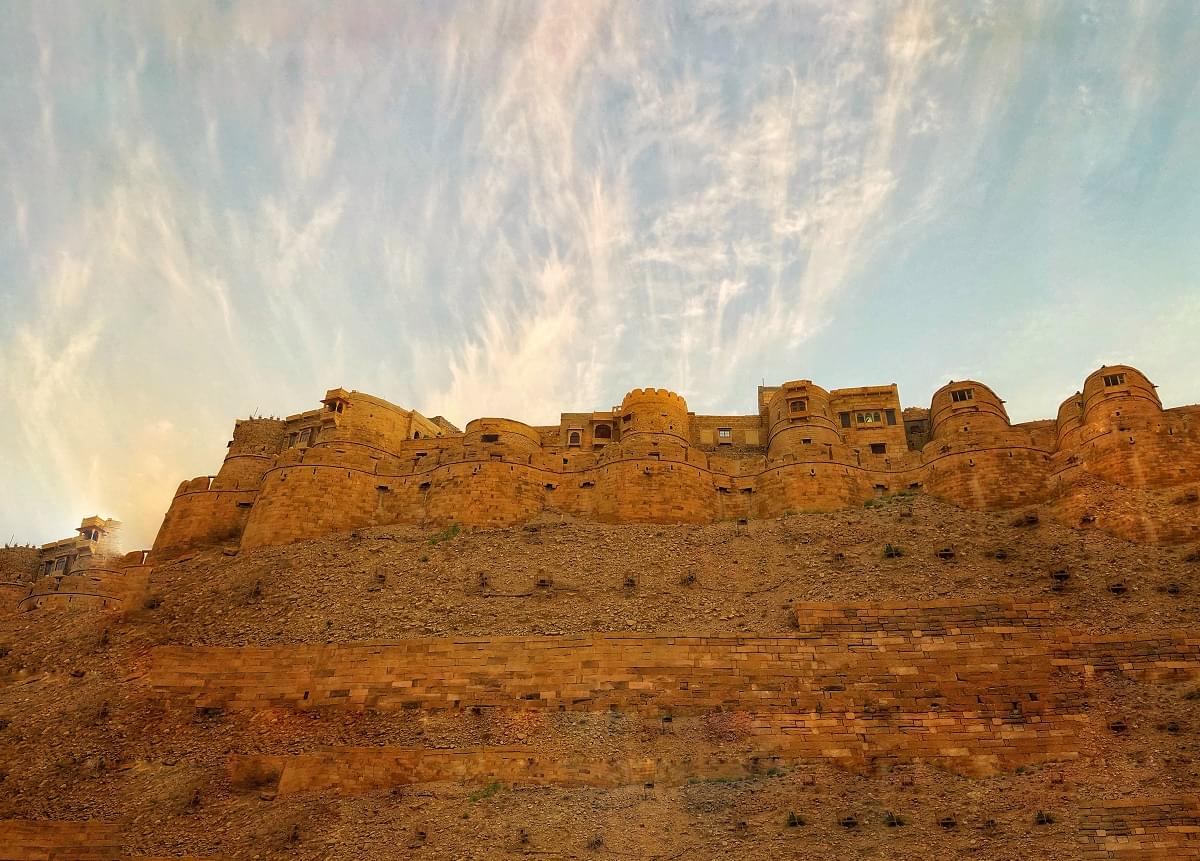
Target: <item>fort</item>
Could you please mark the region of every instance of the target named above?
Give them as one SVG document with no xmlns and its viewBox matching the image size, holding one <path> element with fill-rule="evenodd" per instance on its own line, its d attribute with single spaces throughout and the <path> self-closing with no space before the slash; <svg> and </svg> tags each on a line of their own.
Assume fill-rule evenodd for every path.
<svg viewBox="0 0 1200 861">
<path fill-rule="evenodd" d="M 149 568 L 145 563 L 149 554 L 144 550 L 122 554 L 120 542 L 121 522 L 94 515 L 83 519 L 74 536 L 47 543 L 40 546 L 10 547 L 0 549 L 0 595 L 16 602 L 19 608 L 28 610 L 51 605 L 86 607 L 98 609 L 118 608 L 141 596 L 148 582 Z"/>
<path fill-rule="evenodd" d="M 699 523 L 779 517 L 787 512 L 835 510 L 897 492 L 922 492 L 971 509 L 1007 509 L 1054 499 L 1075 522 L 1141 540 L 1187 540 L 1198 536 L 1195 527 L 1162 528 L 1138 513 L 1091 513 L 1073 491 L 1081 481 L 1096 480 L 1118 487 L 1164 489 L 1200 481 L 1200 405 L 1164 409 L 1153 384 L 1133 366 L 1101 367 L 1085 379 L 1082 390 L 1064 399 L 1055 419 L 1011 424 L 1002 399 L 981 381 L 952 381 L 935 392 L 929 408 L 902 407 L 896 385 L 827 390 L 806 379 L 758 389 L 756 415 L 706 416 L 689 412 L 683 397 L 663 389 L 635 389 L 609 410 L 563 414 L 557 426 L 532 426 L 507 418 L 477 418 L 461 432 L 440 416 L 432 419 L 368 395 L 336 388 L 327 392 L 319 409 L 279 419 L 253 418 L 236 422 L 221 470 L 180 484 L 153 547 L 152 560 L 170 559 L 198 548 L 226 545 L 251 549 L 377 524 L 412 523 L 508 526 L 549 511 L 613 522 Z"/>
<path fill-rule="evenodd" d="M 950 858 L 1142 861 L 1200 856 L 1200 405 L 1165 407 L 1143 373 L 1127 365 L 1098 368 L 1049 420 L 1012 424 L 1000 396 L 980 381 L 950 381 L 927 407 L 904 407 L 895 386 L 827 390 L 806 379 L 758 389 L 756 415 L 696 416 L 675 392 L 636 388 L 609 410 L 563 414 L 554 427 L 480 417 L 462 429 L 359 392 L 333 389 L 308 413 L 238 421 L 219 471 L 181 483 L 151 549 L 123 551 L 118 521 L 91 515 L 65 540 L 0 550 L 0 859 L 117 861 L 408 858 L 490 859 L 532 855 L 568 859 Z"/>
</svg>

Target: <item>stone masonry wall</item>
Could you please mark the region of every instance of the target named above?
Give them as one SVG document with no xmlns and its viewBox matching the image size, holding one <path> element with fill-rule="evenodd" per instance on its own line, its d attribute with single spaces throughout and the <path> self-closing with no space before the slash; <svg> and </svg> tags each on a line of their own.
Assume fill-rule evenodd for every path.
<svg viewBox="0 0 1200 861">
<path fill-rule="evenodd" d="M 0 820 L 0 856 L 9 861 L 117 861 L 121 856 L 121 832 L 119 826 L 113 823 L 89 821 Z"/>
<path fill-rule="evenodd" d="M 4 861 L 168 861 L 167 858 L 152 856 L 123 856 L 122 851 L 122 829 L 120 823 L 89 820 L 81 821 L 13 819 L 0 821 L 0 858 Z M 201 858 L 193 856 L 172 856 L 169 861 L 220 861 L 215 858 Z"/>
<path fill-rule="evenodd" d="M 1113 800 L 1083 808 L 1078 812 L 1082 861 L 1099 861 L 1103 859 L 1119 859 L 1123 861 L 1151 861 L 1155 859 L 1200 858 L 1200 799 L 1193 797 L 1162 797 Z"/>
<path fill-rule="evenodd" d="M 983 384 L 971 381 L 948 384 L 934 395 L 929 442 L 919 451 L 906 447 L 902 417 L 879 429 L 895 433 L 883 452 L 873 452 L 830 416 L 823 389 L 806 380 L 769 390 L 774 411 L 713 425 L 709 418 L 691 415 L 680 395 L 657 389 L 634 389 L 606 423 L 602 414 L 564 414 L 564 423 L 582 428 L 590 442 L 595 422 L 612 427 L 612 437 L 599 447 L 570 445 L 568 432 L 497 418 L 475 419 L 463 433 L 412 439 L 413 413 L 361 393 L 343 393 L 344 411 L 322 412 L 319 440 L 308 446 L 289 447 L 277 420 L 240 421 L 224 467 L 214 481 L 204 477 L 180 485 L 152 551 L 156 561 L 205 547 L 239 543 L 248 549 L 367 526 L 399 522 L 501 526 L 523 522 L 543 512 L 561 512 L 613 522 L 705 522 L 855 506 L 877 495 L 915 488 L 969 508 L 1013 508 L 1059 497 L 1087 475 L 1130 488 L 1168 488 L 1200 480 L 1200 417 L 1192 407 L 1163 411 L 1148 381 L 1129 366 L 1113 366 L 1089 376 L 1084 393 L 1065 401 L 1056 421 L 1010 425 L 1001 399 Z M 724 448 L 711 440 L 718 426 L 737 430 L 735 444 Z M 867 395 L 896 399 L 894 387 L 860 390 Z M 806 408 L 792 414 L 793 399 L 800 399 Z M 1126 536 L 1137 539 L 1148 533 L 1139 527 Z M 1104 527 L 1121 530 L 1124 520 Z M 1105 384 L 1122 378 L 1128 385 Z"/>
<path fill-rule="evenodd" d="M 925 760 L 964 774 L 986 774 L 1030 763 L 1074 758 L 1079 754 L 1081 729 L 1088 724 L 1088 684 L 1097 673 L 1114 672 L 1154 683 L 1200 677 L 1200 632 L 1148 632 L 1096 638 L 1046 627 L 1044 606 L 942 601 L 919 605 L 799 605 L 796 635 L 771 637 L 614 634 L 409 640 L 398 643 L 258 648 L 157 647 L 147 685 L 158 694 L 185 697 L 197 708 L 427 710 L 497 709 L 628 712 L 657 720 L 716 712 L 746 712 L 756 744 L 765 754 L 787 758 L 821 757 L 852 767 L 882 760 Z M 547 780 L 588 783 L 618 780 L 633 774 L 627 765 L 579 773 L 536 757 L 523 763 L 492 759 L 458 758 L 446 759 L 447 779 L 465 769 L 513 768 Z M 342 781 L 346 762 L 325 755 L 301 768 L 310 772 L 323 762 L 333 771 L 304 777 L 307 784 Z M 397 750 L 396 773 L 415 755 Z M 423 769 L 437 768 L 437 757 L 420 761 Z"/>
</svg>

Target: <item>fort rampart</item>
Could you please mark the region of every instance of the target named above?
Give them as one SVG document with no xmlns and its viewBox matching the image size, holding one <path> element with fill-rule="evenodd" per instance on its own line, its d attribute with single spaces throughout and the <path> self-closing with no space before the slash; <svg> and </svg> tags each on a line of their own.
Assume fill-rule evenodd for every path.
<svg viewBox="0 0 1200 861">
<path fill-rule="evenodd" d="M 859 504 L 877 495 L 920 490 L 969 508 L 1009 508 L 1056 499 L 1085 477 L 1124 487 L 1160 489 L 1200 483 L 1200 406 L 1164 410 L 1152 384 L 1132 366 L 1109 366 L 1090 374 L 1080 392 L 1064 401 L 1055 420 L 1011 425 L 1002 399 L 977 380 L 952 382 L 935 392 L 929 410 L 903 409 L 894 385 L 828 391 L 804 379 L 759 391 L 760 415 L 739 417 L 696 416 L 678 394 L 661 389 L 636 389 L 609 411 L 564 414 L 559 427 L 535 427 L 504 418 L 476 418 L 460 433 L 447 424 L 360 393 L 331 389 L 321 409 L 279 420 L 248 420 L 237 423 L 225 462 L 216 475 L 182 482 L 153 545 L 153 559 L 163 559 L 208 546 L 267 546 L 369 525 L 403 522 L 505 526 L 551 511 L 615 522 L 708 522 L 724 519 L 777 517 L 791 511 L 828 510 Z M 1089 523 L 1137 539 L 1147 532 L 1133 517 L 1100 515 Z M 1199 527 L 1176 537 L 1200 537 Z"/>
</svg>

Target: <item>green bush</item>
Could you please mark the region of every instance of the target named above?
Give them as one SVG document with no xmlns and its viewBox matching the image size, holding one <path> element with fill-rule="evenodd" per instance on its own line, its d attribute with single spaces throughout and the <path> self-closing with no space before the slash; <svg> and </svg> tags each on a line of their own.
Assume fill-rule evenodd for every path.
<svg viewBox="0 0 1200 861">
<path fill-rule="evenodd" d="M 445 529 L 435 534 L 428 539 L 429 544 L 436 545 L 442 542 L 450 540 L 456 537 L 461 532 L 460 527 L 456 524 L 452 524 Z"/>
<path fill-rule="evenodd" d="M 469 794 L 468 799 L 474 803 L 493 796 L 504 790 L 505 786 L 501 781 L 493 781 L 486 786 Z"/>
</svg>

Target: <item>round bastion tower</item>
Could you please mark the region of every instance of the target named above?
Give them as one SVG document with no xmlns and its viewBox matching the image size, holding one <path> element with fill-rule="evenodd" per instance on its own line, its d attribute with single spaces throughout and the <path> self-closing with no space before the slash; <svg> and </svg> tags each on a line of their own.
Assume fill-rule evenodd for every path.
<svg viewBox="0 0 1200 861">
<path fill-rule="evenodd" d="M 1102 366 L 1087 377 L 1082 390 L 1082 421 L 1079 459 L 1087 472 L 1111 483 L 1128 487 L 1165 486 L 1195 479 L 1200 471 L 1184 464 L 1195 463 L 1196 446 L 1166 419 L 1154 385 L 1137 369 L 1127 365 Z"/>
<path fill-rule="evenodd" d="M 924 447 L 926 492 L 967 508 L 1004 508 L 1026 504 L 1037 500 L 1043 489 L 1049 466 L 1044 452 L 1031 446 L 1027 432 L 1013 428 L 1003 402 L 992 389 L 978 380 L 951 381 L 934 393 L 930 407 L 931 439 Z"/>
<path fill-rule="evenodd" d="M 1097 434 L 1107 432 L 1112 426 L 1126 424 L 1132 418 L 1158 418 L 1162 412 L 1162 406 L 1154 385 L 1137 369 L 1127 365 L 1103 366 L 1089 375 L 1085 381 L 1082 394 L 1083 404 L 1082 411 L 1083 433 L 1085 440 Z"/>
<path fill-rule="evenodd" d="M 620 410 L 620 440 L 624 443 L 642 435 L 650 435 L 677 443 L 686 447 L 690 445 L 690 426 L 686 402 L 680 395 L 665 389 L 646 388 L 632 390 L 623 398 Z"/>
<path fill-rule="evenodd" d="M 682 397 L 666 389 L 634 389 L 624 397 L 616 420 L 620 425 L 619 442 L 605 447 L 598 470 L 596 485 L 596 514 L 601 520 L 645 522 L 703 522 L 713 519 L 716 509 L 716 491 L 703 454 L 690 447 L 690 421 L 686 403 Z"/>
<path fill-rule="evenodd" d="M 228 450 L 221 468 L 213 482 L 212 489 L 253 489 L 259 486 L 264 472 L 270 468 L 284 441 L 286 422 L 280 419 L 260 418 L 251 418 L 236 421 L 232 440 L 228 444 Z"/>
<path fill-rule="evenodd" d="M 830 397 L 828 391 L 808 380 L 799 380 L 786 383 L 779 387 L 768 403 L 768 459 L 774 461 L 790 456 L 796 459 L 811 459 L 819 456 L 827 460 L 832 447 L 842 447 L 842 439 L 830 414 Z"/>
<path fill-rule="evenodd" d="M 1078 447 L 1080 440 L 1080 432 L 1083 420 L 1083 396 L 1081 392 L 1077 392 L 1063 401 L 1058 410 L 1056 418 L 1056 451 L 1072 450 Z"/>
<path fill-rule="evenodd" d="M 465 427 L 463 442 L 466 447 L 476 447 L 491 454 L 502 454 L 509 457 L 515 457 L 528 461 L 530 457 L 541 450 L 541 437 L 536 429 L 522 422 L 503 418 L 484 417 L 472 420 Z"/>
<path fill-rule="evenodd" d="M 554 487 L 536 467 L 536 460 L 541 450 L 541 439 L 537 429 L 518 421 L 502 418 L 486 417 L 473 420 L 466 425 L 463 440 L 464 459 L 441 467 L 424 479 L 429 483 L 424 495 L 425 517 L 433 523 L 460 523 L 483 526 L 504 526 L 520 522 L 534 516 L 546 507 L 548 489 Z"/>
<path fill-rule="evenodd" d="M 975 380 L 952 381 L 933 394 L 930 411 L 931 439 L 934 443 L 945 443 L 962 434 L 1003 434 L 1010 430 L 1011 424 L 1002 400 L 987 386 Z"/>
<path fill-rule="evenodd" d="M 756 517 L 775 517 L 787 511 L 828 510 L 859 502 L 870 493 L 870 482 L 865 480 L 861 470 L 852 468 L 847 464 L 848 450 L 832 417 L 829 392 L 808 379 L 786 382 L 776 390 L 767 403 L 768 446 L 767 461 L 769 468 L 758 478 L 751 511 Z"/>
</svg>

